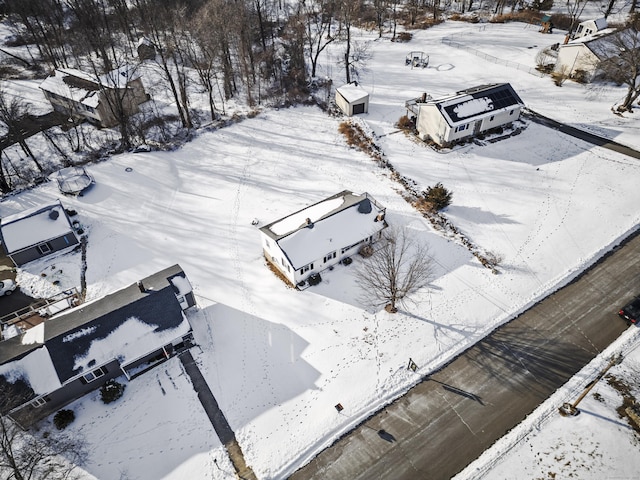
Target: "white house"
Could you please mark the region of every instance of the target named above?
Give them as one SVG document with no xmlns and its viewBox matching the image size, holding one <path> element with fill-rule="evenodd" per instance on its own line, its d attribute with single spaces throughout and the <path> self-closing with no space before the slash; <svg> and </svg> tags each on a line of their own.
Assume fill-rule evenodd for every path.
<svg viewBox="0 0 640 480">
<path fill-rule="evenodd" d="M 357 114 L 368 113 L 369 99 L 369 94 L 361 87 L 354 83 L 350 83 L 336 89 L 336 93 L 335 100 L 337 105 L 345 115 L 351 116 Z"/>
<path fill-rule="evenodd" d="M 406 102 L 406 107 L 415 121 L 418 134 L 422 140 L 431 140 L 441 146 L 448 146 L 458 141 L 501 126 L 509 124 L 518 119 L 524 104 L 509 83 L 503 83 L 478 86 L 436 99 L 431 99 L 425 94 L 422 98 Z"/>
<path fill-rule="evenodd" d="M 592 35 L 598 32 L 605 30 L 607 27 L 607 22 L 606 18 L 599 18 L 601 19 L 589 20 L 580 23 L 574 32 L 573 39 L 581 38 L 582 37 Z"/>
<path fill-rule="evenodd" d="M 53 74 L 47 78 L 40 84 L 40 88 L 55 110 L 71 117 L 88 121 L 103 127 L 111 127 L 118 124 L 118 120 L 112 111 L 119 109 L 120 103 L 127 113 L 132 114 L 139 112 L 138 106 L 148 100 L 141 78 L 135 66 L 126 66 L 107 73 L 99 77 L 74 69 L 56 69 Z"/>
<path fill-rule="evenodd" d="M 558 51 L 558 55 L 554 69 L 554 72 L 571 77 L 579 77 L 585 81 L 591 81 L 598 71 L 600 61 L 617 56 L 620 53 L 615 41 L 611 42 L 611 35 L 617 34 L 628 35 L 631 30 L 626 30 L 618 31 L 613 28 L 606 28 L 591 34 L 579 36 L 565 44 L 559 46 Z M 631 40 L 631 45 L 635 44 L 635 40 Z"/>
<path fill-rule="evenodd" d="M 310 276 L 326 269 L 357 253 L 361 245 L 374 242 L 380 238 L 381 232 L 387 225 L 385 221 L 385 208 L 380 205 L 367 193 L 356 194 L 346 190 L 260 228 L 262 244 L 265 257 L 293 286 L 303 284 Z"/>
</svg>

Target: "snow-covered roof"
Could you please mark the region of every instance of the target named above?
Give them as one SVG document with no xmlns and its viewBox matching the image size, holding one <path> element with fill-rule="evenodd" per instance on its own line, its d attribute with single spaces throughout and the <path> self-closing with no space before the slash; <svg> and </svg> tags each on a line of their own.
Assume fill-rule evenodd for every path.
<svg viewBox="0 0 640 480">
<path fill-rule="evenodd" d="M 100 99 L 99 92 L 100 88 L 125 88 L 129 82 L 140 77 L 135 66 L 131 65 L 126 65 L 105 74 L 99 77 L 89 74 L 77 69 L 67 68 L 56 69 L 53 75 L 48 77 L 40 84 L 40 88 L 45 91 L 61 96 L 94 108 L 98 106 Z"/>
<path fill-rule="evenodd" d="M 565 45 L 588 44 L 598 40 L 604 37 L 612 34 L 616 32 L 616 28 L 606 28 L 606 29 L 598 31 L 588 35 L 585 35 L 571 40 Z M 564 44 L 559 47 L 565 46 Z"/>
<path fill-rule="evenodd" d="M 36 371 L 40 368 L 50 372 L 53 367 L 58 384 L 117 358 L 121 365 L 136 359 L 157 349 L 192 330 L 176 297 L 176 291 L 187 293 L 191 286 L 179 265 L 175 265 L 150 276 L 137 283 L 94 301 L 64 312 L 29 330 L 20 336 L 8 339 L 0 344 L 0 374 L 9 379 L 16 375 L 19 368 L 23 378 L 36 378 L 43 373 Z M 37 351 L 47 352 L 42 356 L 33 355 Z M 34 382 L 30 380 L 31 387 L 38 393 Z M 37 385 L 52 386 L 39 380 Z"/>
<path fill-rule="evenodd" d="M 337 90 L 340 94 L 347 102 L 352 103 L 357 102 L 364 99 L 368 97 L 369 93 L 365 91 L 362 87 L 354 84 L 347 84 L 337 88 Z"/>
<path fill-rule="evenodd" d="M 126 88 L 129 83 L 134 80 L 140 78 L 140 74 L 136 66 L 132 65 L 127 65 L 111 71 L 103 75 L 99 79 L 102 85 L 108 88 Z"/>
<path fill-rule="evenodd" d="M 50 357 L 46 346 L 41 346 L 36 348 L 24 356 L 13 361 L 0 365 L 0 376 L 3 376 L 8 382 L 13 383 L 22 379 L 31 387 L 36 395 L 40 395 L 48 393 L 60 388 L 61 384 Z"/>
<path fill-rule="evenodd" d="M 435 105 L 451 127 L 459 124 L 468 122 L 472 118 L 477 117 L 486 116 L 501 110 L 512 108 L 516 106 L 524 106 L 524 104 L 509 83 L 478 86 L 460 91 L 454 94 L 424 102 L 424 105 Z"/>
<path fill-rule="evenodd" d="M 94 108 L 98 107 L 99 101 L 99 86 L 95 78 L 88 75 L 81 71 L 74 69 L 57 69 L 52 76 L 47 77 L 39 86 L 42 90 Z M 81 81 L 74 85 L 67 79 L 78 79 Z"/>
<path fill-rule="evenodd" d="M 62 236 L 73 230 L 62 204 L 58 200 L 56 204 L 35 207 L 16 214 L 5 217 L 0 221 L 0 229 L 5 248 L 9 254 L 37 244 Z"/>
<path fill-rule="evenodd" d="M 378 215 L 384 212 L 384 208 L 379 205 L 366 193 L 359 195 L 346 190 L 274 222 L 261 228 L 262 232 L 274 239 L 288 258 L 294 268 L 298 269 L 316 260 L 326 254 L 344 247 L 352 245 L 384 228 L 384 222 L 377 220 Z"/>
</svg>

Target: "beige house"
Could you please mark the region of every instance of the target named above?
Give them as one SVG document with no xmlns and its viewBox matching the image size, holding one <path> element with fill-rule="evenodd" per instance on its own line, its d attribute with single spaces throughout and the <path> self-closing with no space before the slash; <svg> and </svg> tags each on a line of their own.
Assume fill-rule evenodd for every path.
<svg viewBox="0 0 640 480">
<path fill-rule="evenodd" d="M 56 69 L 54 73 L 40 84 L 40 88 L 55 110 L 78 120 L 86 120 L 102 127 L 113 127 L 119 123 L 115 113 L 121 104 L 127 114 L 136 114 L 139 110 L 139 105 L 149 99 L 144 89 L 141 77 L 137 72 L 135 66 L 127 66 L 112 71 L 99 77 L 74 69 Z"/>
</svg>

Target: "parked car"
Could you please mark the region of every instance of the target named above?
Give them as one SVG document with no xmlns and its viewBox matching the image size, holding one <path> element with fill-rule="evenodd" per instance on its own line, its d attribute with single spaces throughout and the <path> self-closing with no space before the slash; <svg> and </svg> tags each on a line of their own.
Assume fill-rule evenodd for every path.
<svg viewBox="0 0 640 480">
<path fill-rule="evenodd" d="M 626 320 L 628 325 L 637 324 L 640 319 L 640 297 L 637 297 L 630 303 L 624 307 L 618 312 L 620 316 Z"/>
<path fill-rule="evenodd" d="M 16 288 L 16 285 L 14 281 L 10 279 L 6 279 L 1 281 L 0 282 L 0 296 L 7 296 L 11 294 Z"/>
</svg>

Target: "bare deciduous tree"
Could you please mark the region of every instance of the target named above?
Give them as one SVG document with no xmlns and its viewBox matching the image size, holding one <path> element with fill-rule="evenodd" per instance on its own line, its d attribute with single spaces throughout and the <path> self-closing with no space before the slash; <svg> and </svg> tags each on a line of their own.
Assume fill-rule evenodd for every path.
<svg viewBox="0 0 640 480">
<path fill-rule="evenodd" d="M 336 3 L 332 0 L 312 0 L 298 3 L 299 12 L 298 19 L 304 22 L 305 34 L 305 40 L 309 59 L 311 66 L 311 77 L 315 77 L 317 68 L 318 58 L 328 45 L 335 40 L 335 36 L 331 36 L 331 26 L 334 19 Z"/>
<path fill-rule="evenodd" d="M 433 265 L 427 246 L 415 240 L 406 229 L 387 228 L 384 232 L 381 240 L 374 245 L 375 249 L 372 255 L 361 262 L 357 269 L 357 277 L 363 292 L 363 297 L 376 306 L 384 306 L 390 313 L 396 313 L 398 304 L 404 304 L 408 297 L 428 285 L 432 277 Z"/>
<path fill-rule="evenodd" d="M 44 171 L 43 166 L 39 163 L 26 141 L 29 134 L 26 127 L 28 122 L 32 122 L 30 112 L 31 105 L 18 96 L 13 95 L 9 99 L 9 95 L 0 88 L 0 122 L 6 126 L 8 143 L 17 143 L 25 154 L 33 161 L 40 172 Z"/>
<path fill-rule="evenodd" d="M 598 47 L 601 51 L 599 57 L 603 59 L 598 63 L 598 70 L 605 79 L 627 86 L 627 92 L 623 101 L 617 108 L 618 112 L 632 111 L 632 105 L 640 96 L 640 27 L 637 22 L 628 27 L 604 38 Z"/>
<path fill-rule="evenodd" d="M 49 435 L 45 436 L 35 432 L 28 432 L 21 429 L 14 421 L 7 417 L 0 416 L 0 473 L 3 478 L 19 480 L 72 480 L 81 478 L 77 466 L 84 461 L 86 454 L 83 441 L 79 438 L 64 434 Z"/>
<path fill-rule="evenodd" d="M 571 20 L 571 22 L 568 31 L 568 35 L 572 36 L 578 22 L 579 18 L 583 11 L 586 5 L 590 0 L 567 0 L 566 3 L 567 12 Z"/>
</svg>

